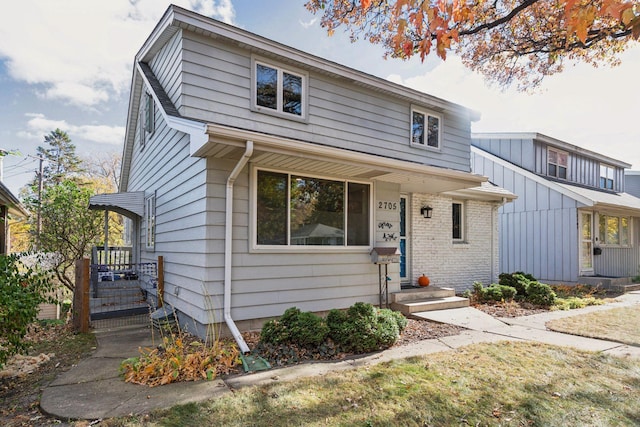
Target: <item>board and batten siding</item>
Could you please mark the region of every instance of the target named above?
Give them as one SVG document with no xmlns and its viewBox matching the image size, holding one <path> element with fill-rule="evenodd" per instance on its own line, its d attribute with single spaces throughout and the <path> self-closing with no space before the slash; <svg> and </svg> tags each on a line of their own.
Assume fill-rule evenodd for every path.
<svg viewBox="0 0 640 427">
<path fill-rule="evenodd" d="M 602 246 L 602 253 L 599 255 L 594 255 L 594 270 L 599 276 L 616 277 L 634 277 L 640 275 L 640 217 L 631 217 L 631 240 L 632 244 L 628 247 L 624 247 Z"/>
<path fill-rule="evenodd" d="M 605 163 L 582 154 L 554 147 L 544 142 L 530 138 L 497 138 L 472 138 L 472 144 L 481 149 L 526 170 L 543 176 L 547 176 L 548 158 L 548 147 L 568 153 L 567 178 L 565 182 L 599 188 L 600 170 L 600 165 Z M 606 164 L 615 168 L 614 191 L 618 192 L 623 191 L 624 169 Z"/>
<path fill-rule="evenodd" d="M 629 194 L 633 195 L 640 198 L 640 171 L 628 171 L 625 175 L 625 187 L 624 191 Z"/>
<path fill-rule="evenodd" d="M 308 120 L 303 122 L 251 111 L 251 51 L 222 41 L 182 30 L 182 62 L 181 69 L 182 95 L 179 111 L 183 116 L 208 122 L 225 125 L 362 152 L 469 172 L 470 120 L 467 115 L 443 114 L 442 150 L 430 150 L 412 147 L 410 142 L 411 102 L 359 86 L 348 80 L 323 74 L 302 64 L 289 64 L 290 60 L 267 58 L 266 60 L 278 66 L 309 73 Z M 421 108 L 429 110 L 429 105 L 420 105 Z"/>
<path fill-rule="evenodd" d="M 500 272 L 524 271 L 543 281 L 557 281 L 576 282 L 578 277 L 579 263 L 578 253 L 579 245 L 577 210 L 579 206 L 576 201 L 535 181 L 493 162 L 478 154 L 473 154 L 474 172 L 488 176 L 493 183 L 516 194 L 518 198 L 500 208 Z"/>
</svg>

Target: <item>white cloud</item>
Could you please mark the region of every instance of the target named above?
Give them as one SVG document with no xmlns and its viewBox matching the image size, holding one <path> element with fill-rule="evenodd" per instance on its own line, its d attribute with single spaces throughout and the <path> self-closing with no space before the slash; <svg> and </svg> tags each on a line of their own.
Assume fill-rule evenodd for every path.
<svg viewBox="0 0 640 427">
<path fill-rule="evenodd" d="M 235 10 L 230 0 L 189 0 L 189 8 L 200 14 L 223 21 L 228 24 L 235 24 Z"/>
<path fill-rule="evenodd" d="M 133 58 L 170 3 L 169 1 L 147 0 L 67 0 L 61 1 L 41 0 L 20 0 L 3 5 L 3 23 L 0 27 L 0 59 L 5 59 L 8 72 L 13 79 L 35 85 L 39 94 L 49 100 L 60 100 L 66 103 L 90 108 L 108 102 L 126 93 L 129 87 Z M 173 3 L 232 24 L 236 13 L 230 0 L 177 0 Z"/>
<path fill-rule="evenodd" d="M 301 20 L 299 22 L 301 26 L 305 29 L 307 29 L 311 27 L 316 23 L 318 19 L 316 18 L 314 18 L 307 22 L 305 22 Z"/>
<path fill-rule="evenodd" d="M 29 113 L 25 115 L 30 118 L 27 123 L 28 129 L 18 132 L 18 136 L 27 139 L 38 139 L 43 140 L 45 135 L 49 134 L 53 130 L 58 128 L 66 132 L 72 140 L 80 139 L 91 142 L 114 145 L 121 145 L 124 137 L 125 131 L 124 127 L 101 125 L 76 125 L 70 124 L 65 120 L 55 120 L 47 118 L 45 115 L 37 113 Z"/>
</svg>

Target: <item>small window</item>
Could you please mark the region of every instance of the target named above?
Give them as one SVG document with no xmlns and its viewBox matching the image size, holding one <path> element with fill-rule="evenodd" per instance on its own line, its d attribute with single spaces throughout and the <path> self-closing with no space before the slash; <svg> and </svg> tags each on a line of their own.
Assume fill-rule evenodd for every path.
<svg viewBox="0 0 640 427">
<path fill-rule="evenodd" d="M 612 216 L 600 214 L 599 217 L 599 238 L 601 244 L 611 246 L 630 246 L 630 221 L 628 217 L 624 217 Z"/>
<path fill-rule="evenodd" d="M 255 83 L 254 100 L 254 106 L 258 111 L 277 114 L 294 118 L 305 118 L 306 114 L 305 98 L 306 94 L 306 75 L 302 73 L 283 69 L 275 66 L 255 61 L 255 74 L 254 79 Z"/>
<path fill-rule="evenodd" d="M 600 167 L 600 179 L 599 184 L 600 188 L 610 190 L 614 190 L 614 184 L 615 168 L 610 166 L 601 164 Z"/>
<path fill-rule="evenodd" d="M 464 241 L 464 208 L 463 203 L 455 202 L 452 205 L 452 237 L 454 241 Z"/>
<path fill-rule="evenodd" d="M 156 218 L 155 205 L 155 194 L 145 199 L 145 215 L 146 237 L 146 245 L 145 245 L 147 249 L 155 249 Z"/>
<path fill-rule="evenodd" d="M 438 115 L 424 111 L 413 109 L 412 111 L 411 126 L 411 144 L 416 146 L 436 148 L 440 148 L 441 132 L 441 117 Z"/>
<path fill-rule="evenodd" d="M 561 179 L 567 179 L 568 157 L 568 153 L 549 148 L 548 151 L 548 164 L 547 175 L 553 177 Z"/>
<path fill-rule="evenodd" d="M 144 116 L 144 126 L 145 130 L 148 134 L 152 134 L 155 129 L 155 118 L 154 103 L 152 95 L 149 93 L 145 93 Z"/>
</svg>

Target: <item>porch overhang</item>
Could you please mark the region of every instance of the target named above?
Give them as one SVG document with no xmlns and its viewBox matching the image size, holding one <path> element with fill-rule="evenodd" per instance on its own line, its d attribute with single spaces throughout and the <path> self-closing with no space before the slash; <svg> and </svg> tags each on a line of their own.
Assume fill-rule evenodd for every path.
<svg viewBox="0 0 640 427">
<path fill-rule="evenodd" d="M 582 202 L 586 207 L 621 215 L 640 216 L 640 198 L 627 193 L 612 193 L 593 189 L 585 188 L 574 185 L 561 183 L 560 186 L 568 192 L 574 193 L 587 200 L 587 203 Z"/>
<path fill-rule="evenodd" d="M 363 153 L 299 140 L 289 139 L 267 134 L 213 124 L 207 124 L 208 141 L 201 144 L 191 142 L 191 152 L 193 156 L 236 159 L 243 153 L 246 141 L 253 141 L 254 151 L 251 161 L 253 165 L 328 175 L 347 178 L 368 180 L 398 184 L 402 192 L 409 192 L 438 194 L 444 192 L 476 187 L 487 181 L 486 177 L 466 172 L 426 165 L 420 163 Z"/>
<path fill-rule="evenodd" d="M 96 210 L 107 210 L 115 212 L 131 218 L 140 217 L 144 217 L 144 192 L 140 191 L 141 192 L 128 192 L 104 194 L 95 195 L 90 198 L 89 209 Z"/>
</svg>

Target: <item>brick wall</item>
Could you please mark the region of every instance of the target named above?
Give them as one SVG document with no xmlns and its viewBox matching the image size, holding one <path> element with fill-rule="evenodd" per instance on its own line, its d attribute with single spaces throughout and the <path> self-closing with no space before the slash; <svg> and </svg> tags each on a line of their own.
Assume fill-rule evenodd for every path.
<svg viewBox="0 0 640 427">
<path fill-rule="evenodd" d="M 412 221 L 411 238 L 412 279 L 414 284 L 422 274 L 427 275 L 434 286 L 452 287 L 461 292 L 471 287 L 474 281 L 480 281 L 486 284 L 497 281 L 499 264 L 497 207 L 496 203 L 466 200 L 455 200 L 449 197 L 436 196 L 423 194 L 413 194 L 411 208 Z M 464 242 L 454 242 L 452 238 L 452 206 L 453 201 L 463 203 Z M 433 208 L 432 218 L 428 219 L 421 216 L 420 208 L 426 204 Z"/>
</svg>

